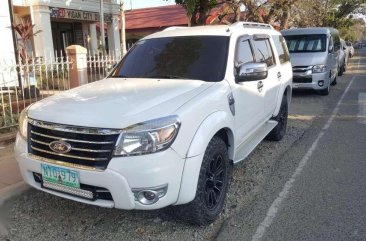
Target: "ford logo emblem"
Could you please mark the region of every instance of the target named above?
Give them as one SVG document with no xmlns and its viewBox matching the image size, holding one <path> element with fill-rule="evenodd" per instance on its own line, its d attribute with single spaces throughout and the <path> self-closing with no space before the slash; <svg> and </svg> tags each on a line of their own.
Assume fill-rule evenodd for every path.
<svg viewBox="0 0 366 241">
<path fill-rule="evenodd" d="M 62 154 L 70 152 L 71 150 L 72 149 L 70 144 L 62 141 L 54 141 L 49 144 L 49 148 L 53 151 L 57 153 L 61 153 Z"/>
</svg>

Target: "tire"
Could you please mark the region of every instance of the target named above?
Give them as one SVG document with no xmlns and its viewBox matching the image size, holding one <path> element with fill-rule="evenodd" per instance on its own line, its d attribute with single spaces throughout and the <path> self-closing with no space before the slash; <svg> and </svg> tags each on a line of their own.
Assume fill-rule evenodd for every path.
<svg viewBox="0 0 366 241">
<path fill-rule="evenodd" d="M 323 89 L 319 91 L 320 94 L 325 96 L 329 95 L 330 91 L 330 85 L 329 82 L 327 88 Z"/>
<path fill-rule="evenodd" d="M 344 67 L 344 63 L 339 69 L 338 76 L 342 76 L 345 68 Z"/>
<path fill-rule="evenodd" d="M 288 111 L 288 104 L 287 97 L 285 94 L 282 99 L 281 106 L 278 115 L 272 119 L 278 122 L 277 126 L 267 135 L 266 139 L 272 141 L 279 141 L 282 139 L 286 132 L 287 127 Z"/>
<path fill-rule="evenodd" d="M 336 76 L 331 84 L 333 86 L 337 85 L 337 78 Z"/>
<path fill-rule="evenodd" d="M 228 190 L 231 171 L 232 166 L 229 160 L 227 146 L 221 138 L 214 136 L 211 140 L 205 152 L 199 175 L 196 194 L 194 200 L 187 204 L 174 207 L 174 214 L 184 221 L 197 225 L 206 225 L 211 223 L 217 219 L 223 208 L 226 199 L 226 195 Z"/>
<path fill-rule="evenodd" d="M 329 95 L 330 91 L 331 79 L 331 74 L 330 72 L 329 77 L 328 84 L 326 88 L 319 91 L 319 94 L 326 96 Z"/>
</svg>

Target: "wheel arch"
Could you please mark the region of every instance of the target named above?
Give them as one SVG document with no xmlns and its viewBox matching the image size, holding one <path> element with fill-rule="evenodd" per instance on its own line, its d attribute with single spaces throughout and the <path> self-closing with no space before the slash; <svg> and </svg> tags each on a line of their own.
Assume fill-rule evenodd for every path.
<svg viewBox="0 0 366 241">
<path fill-rule="evenodd" d="M 209 143 L 214 136 L 219 136 L 227 144 L 229 158 L 231 161 L 234 155 L 235 145 L 234 141 L 235 137 L 233 130 L 234 128 L 234 119 L 231 114 L 223 111 L 219 111 L 210 115 L 202 122 L 195 135 L 188 150 L 182 175 L 180 190 L 176 205 L 188 203 L 193 200 L 196 194 L 199 175 L 205 151 Z"/>
</svg>

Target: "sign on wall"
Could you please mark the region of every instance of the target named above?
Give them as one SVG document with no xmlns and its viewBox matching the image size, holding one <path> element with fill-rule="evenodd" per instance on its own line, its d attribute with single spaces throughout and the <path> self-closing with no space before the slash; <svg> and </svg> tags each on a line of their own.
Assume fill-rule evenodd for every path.
<svg viewBox="0 0 366 241">
<path fill-rule="evenodd" d="M 99 21 L 100 17 L 99 13 L 91 12 L 76 10 L 61 8 L 54 7 L 50 7 L 50 14 L 51 18 L 68 19 L 84 21 Z M 112 20 L 112 15 L 108 14 L 104 14 L 104 21 L 107 22 L 111 22 Z"/>
</svg>

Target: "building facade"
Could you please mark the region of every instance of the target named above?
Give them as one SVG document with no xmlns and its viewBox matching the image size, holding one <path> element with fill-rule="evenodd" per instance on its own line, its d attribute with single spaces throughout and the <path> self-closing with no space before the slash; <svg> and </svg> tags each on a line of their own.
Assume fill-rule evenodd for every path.
<svg viewBox="0 0 366 241">
<path fill-rule="evenodd" d="M 14 22 L 18 22 L 20 18 L 26 19 L 30 19 L 34 25 L 33 32 L 41 31 L 33 38 L 31 45 L 26 49 L 37 57 L 52 58 L 60 54 L 64 54 L 66 47 L 75 44 L 80 45 L 88 49 L 88 52 L 92 55 L 98 54 L 101 50 L 101 25 L 99 24 L 100 18 L 100 0 L 13 0 L 13 4 Z M 120 5 L 119 0 L 104 0 L 103 6 L 106 49 L 109 52 L 119 56 L 121 54 L 120 47 L 120 35 L 118 22 Z"/>
</svg>

